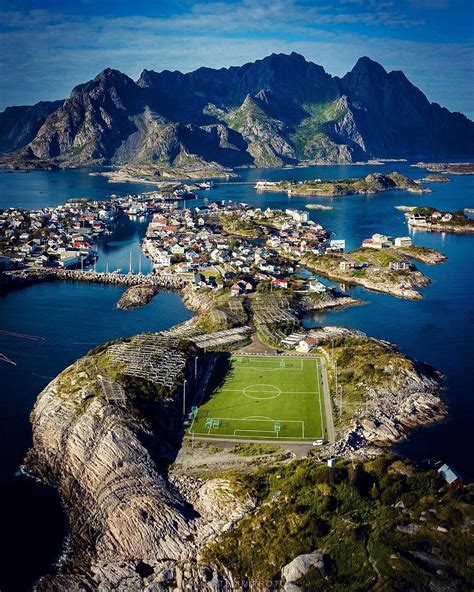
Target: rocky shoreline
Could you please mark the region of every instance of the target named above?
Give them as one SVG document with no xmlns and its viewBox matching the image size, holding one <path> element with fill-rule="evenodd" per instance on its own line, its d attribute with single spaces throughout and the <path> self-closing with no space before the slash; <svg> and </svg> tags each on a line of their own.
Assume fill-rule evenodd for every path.
<svg viewBox="0 0 474 592">
<path fill-rule="evenodd" d="M 427 265 L 437 265 L 446 262 L 448 258 L 442 253 L 434 249 L 423 247 L 418 247 L 412 246 L 410 247 L 397 247 L 397 252 L 402 254 L 406 256 L 411 259 L 418 261 Z"/>
<path fill-rule="evenodd" d="M 416 290 L 430 284 L 431 280 L 425 276 L 420 272 L 411 272 L 413 277 L 409 278 L 405 276 L 397 278 L 397 283 L 391 282 L 386 278 L 376 274 L 374 278 L 366 277 L 357 277 L 333 270 L 329 271 L 324 267 L 313 262 L 303 261 L 301 263 L 312 272 L 327 278 L 344 284 L 355 285 L 359 285 L 369 290 L 385 293 L 396 297 L 405 298 L 411 300 L 420 300 L 424 297 Z"/>
<path fill-rule="evenodd" d="M 474 173 L 474 163 L 470 162 L 444 163 L 435 163 L 419 162 L 409 166 L 425 169 L 431 173 L 437 173 L 457 175 L 466 175 Z"/>
<path fill-rule="evenodd" d="M 335 181 L 321 180 L 295 182 L 297 181 L 282 181 L 275 183 L 263 183 L 259 185 L 258 190 L 272 192 L 286 192 L 290 195 L 313 196 L 326 196 L 333 197 L 353 195 L 364 195 L 373 194 L 396 189 L 402 189 L 414 193 L 431 193 L 430 189 L 422 186 L 413 180 L 399 173 L 394 172 L 386 174 L 373 173 L 361 178 L 347 179 Z"/>
<path fill-rule="evenodd" d="M 459 233 L 464 233 L 469 234 L 474 232 L 474 225 L 460 225 L 437 223 L 432 223 L 428 224 L 424 223 L 419 223 L 410 219 L 409 226 L 414 228 L 418 228 L 430 232 L 436 232 Z"/>
<path fill-rule="evenodd" d="M 350 306 L 364 304 L 364 302 L 343 293 L 335 291 L 332 291 L 316 296 L 303 295 L 298 301 L 296 306 L 296 310 L 300 315 L 314 312 L 323 311 L 330 309 L 344 308 Z"/>
<path fill-rule="evenodd" d="M 126 399 L 121 403 L 109 402 L 101 393 L 99 366 L 103 368 L 109 345 L 95 350 L 65 370 L 40 393 L 31 415 L 33 443 L 24 463 L 34 477 L 56 488 L 64 502 L 69 521 L 70 529 L 65 557 L 57 573 L 41 578 L 34 588 L 39 591 L 92 590 L 192 590 L 197 591 L 238 590 L 240 585 L 229 572 L 204 560 L 206 546 L 255 509 L 255 502 L 244 492 L 238 493 L 225 477 L 210 477 L 205 480 L 174 471 L 168 464 L 182 444 L 176 434 L 182 433 L 179 398 L 171 393 L 159 395 L 152 409 L 138 405 L 136 385 L 124 385 Z M 441 419 L 445 415 L 438 375 L 414 362 L 401 372 L 397 371 L 383 388 L 367 388 L 370 411 L 358 411 L 351 426 L 341 433 L 335 445 L 323 454 L 364 458 L 378 454 L 407 435 L 411 428 Z M 334 327 L 312 330 L 321 339 L 353 339 L 363 336 L 360 332 Z M 377 341 L 388 351 L 395 353 L 394 346 Z M 206 303 L 193 301 L 194 308 L 205 308 Z"/>
<path fill-rule="evenodd" d="M 115 590 L 183 590 L 191 583 L 194 590 L 216 590 L 225 578 L 197 560 L 200 548 L 225 528 L 229 527 L 253 507 L 251 499 L 238 499 L 224 478 L 204 482 L 182 478 L 171 482 L 162 468 L 152 445 L 149 450 L 142 442 L 157 439 L 157 445 L 167 449 L 172 425 L 179 426 L 177 408 L 173 404 L 162 405 L 163 419 L 169 427 L 168 433 L 153 434 L 146 427 L 146 418 L 139 418 L 133 408 L 133 395 L 127 392 L 126 405 L 108 404 L 104 398 L 95 395 L 87 404 L 81 399 L 85 388 L 92 390 L 97 387 L 98 377 L 84 380 L 84 366 L 80 361 L 62 373 L 42 391 L 32 412 L 33 445 L 26 458 L 26 466 L 33 476 L 56 488 L 64 502 L 70 526 L 66 556 L 57 573 L 40 579 L 34 588 L 39 591 L 92 589 Z"/>
</svg>

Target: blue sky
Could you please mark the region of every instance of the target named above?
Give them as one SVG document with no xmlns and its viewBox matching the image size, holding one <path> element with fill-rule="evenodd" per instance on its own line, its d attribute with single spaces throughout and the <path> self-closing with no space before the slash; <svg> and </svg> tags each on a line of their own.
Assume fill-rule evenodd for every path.
<svg viewBox="0 0 474 592">
<path fill-rule="evenodd" d="M 38 101 L 67 97 L 74 86 L 91 78 L 106 67 L 116 68 L 136 79 L 144 68 L 157 70 L 168 69 L 189 71 L 200 66 L 221 67 L 245 63 L 272 53 L 297 51 L 335 75 L 342 75 L 352 68 L 358 57 L 366 55 L 379 62 L 388 70 L 399 69 L 433 101 L 474 117 L 474 5 L 472 0 L 290 0 L 183 1 L 161 0 L 49 0 L 0 0 L 0 110 L 11 104 L 30 104 Z"/>
</svg>

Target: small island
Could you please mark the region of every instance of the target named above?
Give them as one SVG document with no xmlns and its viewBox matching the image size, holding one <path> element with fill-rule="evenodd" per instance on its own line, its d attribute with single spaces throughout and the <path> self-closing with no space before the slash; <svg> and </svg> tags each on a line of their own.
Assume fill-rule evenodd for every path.
<svg viewBox="0 0 474 592">
<path fill-rule="evenodd" d="M 365 239 L 360 248 L 348 253 L 338 252 L 327 252 L 321 256 L 310 253 L 306 254 L 299 258 L 299 263 L 314 272 L 324 277 L 346 284 L 357 284 L 371 290 L 388 293 L 400 297 L 415 300 L 423 298 L 418 289 L 430 284 L 431 280 L 416 268 L 411 260 L 419 261 L 426 264 L 433 265 L 446 261 L 446 256 L 436 250 L 412 245 L 411 237 L 397 237 L 394 241 L 389 237 L 379 234 L 375 234 L 369 239 Z"/>
<path fill-rule="evenodd" d="M 373 173 L 364 177 L 339 180 L 323 180 L 319 179 L 304 181 L 287 180 L 276 182 L 259 181 L 254 188 L 260 191 L 287 192 L 290 195 L 317 196 L 340 196 L 362 194 L 373 194 L 389 190 L 400 189 L 415 193 L 428 193 L 432 191 L 425 187 L 420 186 L 417 182 L 397 172 L 393 172 L 386 174 Z"/>
<path fill-rule="evenodd" d="M 442 174 L 432 173 L 421 179 L 422 182 L 427 183 L 448 183 L 451 181 L 450 178 Z"/>
<path fill-rule="evenodd" d="M 468 217 L 462 211 L 452 212 L 443 212 L 431 207 L 419 207 L 413 209 L 405 214 L 409 226 L 415 228 L 421 228 L 430 231 L 460 233 L 470 233 L 474 232 L 474 219 Z"/>
<path fill-rule="evenodd" d="M 425 169 L 430 172 L 457 175 L 465 175 L 474 173 L 474 163 L 470 163 L 466 162 L 462 163 L 431 163 L 419 162 L 410 166 Z"/>
</svg>

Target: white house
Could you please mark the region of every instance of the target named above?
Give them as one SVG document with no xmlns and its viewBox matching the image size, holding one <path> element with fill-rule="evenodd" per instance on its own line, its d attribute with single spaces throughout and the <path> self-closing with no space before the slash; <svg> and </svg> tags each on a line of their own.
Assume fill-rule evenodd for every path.
<svg viewBox="0 0 474 592">
<path fill-rule="evenodd" d="M 161 267 L 167 267 L 171 265 L 171 256 L 165 251 L 157 251 L 153 259 L 155 265 Z"/>
<path fill-rule="evenodd" d="M 308 353 L 313 349 L 315 348 L 317 343 L 316 339 L 309 337 L 307 337 L 299 342 L 298 346 L 297 346 L 296 350 L 301 353 Z"/>
<path fill-rule="evenodd" d="M 412 246 L 412 239 L 409 237 L 396 237 L 394 243 L 396 248 L 397 247 L 408 247 Z"/>
<path fill-rule="evenodd" d="M 309 290 L 312 292 L 319 294 L 325 293 L 327 290 L 326 286 L 320 281 L 315 279 L 316 280 L 311 280 L 309 283 Z"/>
<path fill-rule="evenodd" d="M 297 222 L 306 222 L 309 220 L 309 216 L 308 212 L 296 210 L 288 209 L 287 208 L 284 212 L 292 218 Z"/>
<path fill-rule="evenodd" d="M 330 247 L 332 250 L 343 251 L 345 250 L 346 246 L 346 241 L 341 239 L 339 240 L 330 240 Z"/>
</svg>

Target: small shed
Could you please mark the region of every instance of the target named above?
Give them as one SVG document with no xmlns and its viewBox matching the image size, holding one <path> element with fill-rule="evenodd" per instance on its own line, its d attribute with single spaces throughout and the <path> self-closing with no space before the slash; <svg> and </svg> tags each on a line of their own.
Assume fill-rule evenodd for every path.
<svg viewBox="0 0 474 592">
<path fill-rule="evenodd" d="M 438 469 L 438 473 L 443 477 L 447 484 L 451 487 L 460 487 L 463 485 L 463 481 L 460 475 L 453 468 L 446 464 L 444 464 Z"/>
</svg>

